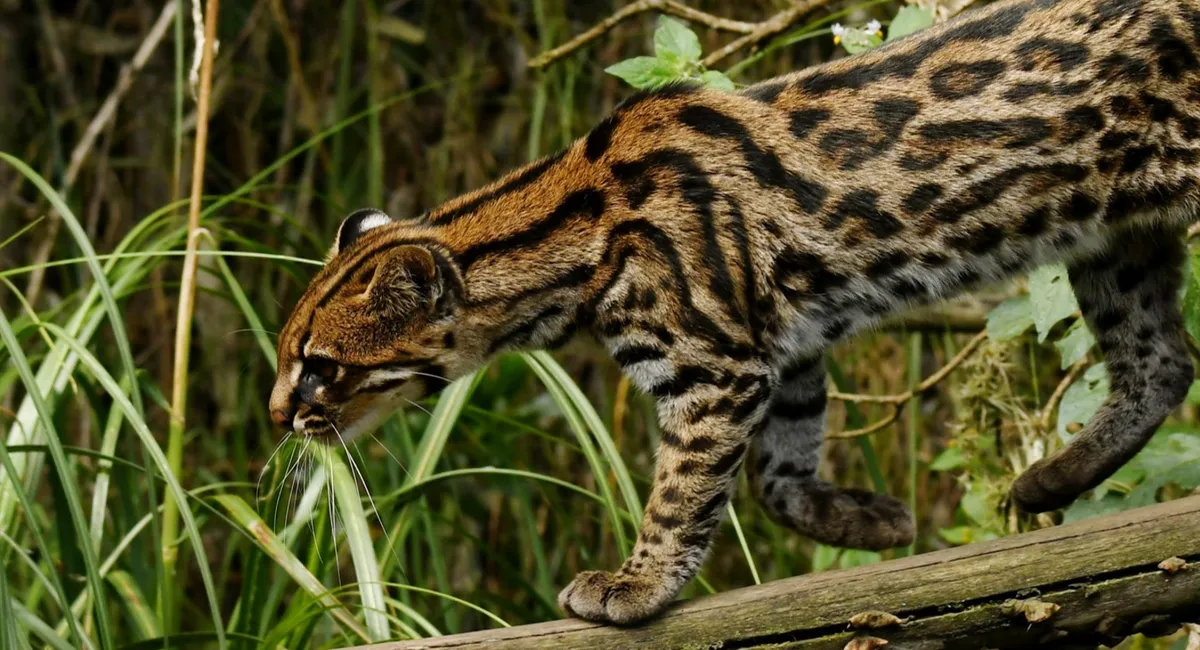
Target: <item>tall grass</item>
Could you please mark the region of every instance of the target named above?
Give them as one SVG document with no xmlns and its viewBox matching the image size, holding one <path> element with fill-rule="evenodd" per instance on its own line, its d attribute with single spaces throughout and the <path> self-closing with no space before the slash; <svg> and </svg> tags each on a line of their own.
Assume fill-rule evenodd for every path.
<svg viewBox="0 0 1200 650">
<path fill-rule="evenodd" d="M 398 216 L 413 214 L 577 138 L 627 91 L 601 69 L 621 57 L 645 53 L 653 17 L 621 27 L 596 45 L 536 75 L 523 69 L 524 56 L 576 34 L 610 7 L 537 0 L 446 8 L 433 3 L 280 3 L 288 20 L 274 21 L 270 0 L 224 0 L 214 72 L 212 119 L 194 240 L 197 271 L 190 343 L 175 354 L 170 343 L 189 230 L 183 213 L 197 118 L 187 81 L 190 3 L 177 15 L 172 48 L 154 55 L 70 193 L 54 190 L 70 145 L 110 86 L 138 12 L 109 2 L 89 3 L 73 14 L 9 12 L 22 23 L 5 43 L 50 69 L 51 54 L 63 56 L 74 76 L 44 80 L 36 69 L 0 80 L 0 111 L 40 127 L 17 132 L 0 123 L 0 238 L 0 510 L 0 648 L 337 647 L 384 639 L 439 635 L 558 618 L 554 595 L 579 569 L 616 567 L 636 536 L 658 436 L 651 400 L 622 383 L 612 362 L 585 340 L 558 354 L 510 355 L 449 386 L 438 396 L 396 414 L 369 438 L 331 449 L 279 434 L 268 421 L 265 403 L 276 365 L 274 333 L 316 267 L 343 213 L 375 204 Z M 958 480 L 928 464 L 956 433 L 950 423 L 969 420 L 970 383 L 958 375 L 899 423 L 874 436 L 828 444 L 825 469 L 840 482 L 891 492 L 913 503 L 921 524 L 916 553 L 948 544 L 938 531 L 963 523 Z M 743 489 L 732 503 L 714 553 L 687 596 L 890 557 L 816 546 L 769 522 Z M 841 391 L 901 392 L 962 344 L 957 334 L 879 333 L 840 348 L 829 364 Z M 742 84 L 830 57 L 827 23 L 896 9 L 883 1 L 833 7 L 729 69 Z M 831 427 L 860 428 L 885 414 L 849 404 L 832 409 Z M 745 20 L 767 15 L 775 4 L 712 1 L 703 8 Z M 79 30 L 54 54 L 28 37 L 47 27 Z M 45 259 L 36 255 L 53 219 L 66 227 Z M 183 426 L 172 435 L 171 404 L 187 404 Z M 32 302 L 27 278 L 40 269 L 46 283 Z M 299 75 L 286 57 L 286 40 L 298 47 Z M 310 92 L 316 114 L 302 117 L 303 92 Z M 186 374 L 172 382 L 179 355 L 188 355 Z M 1018 386 L 1028 386 L 1025 367 L 1009 370 Z M 1051 383 L 1055 365 L 1033 365 Z M 2 93 L 14 77 L 24 93 Z M 383 20 L 403 21 L 402 29 L 382 29 Z"/>
</svg>

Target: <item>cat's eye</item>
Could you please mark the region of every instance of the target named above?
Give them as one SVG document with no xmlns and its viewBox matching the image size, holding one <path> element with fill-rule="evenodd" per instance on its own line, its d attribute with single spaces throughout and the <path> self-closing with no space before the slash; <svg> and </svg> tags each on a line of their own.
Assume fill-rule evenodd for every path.
<svg viewBox="0 0 1200 650">
<path fill-rule="evenodd" d="M 320 357 L 309 357 L 304 364 L 304 370 L 305 374 L 310 374 L 327 381 L 333 380 L 337 373 L 337 364 L 333 361 L 329 359 Z"/>
</svg>

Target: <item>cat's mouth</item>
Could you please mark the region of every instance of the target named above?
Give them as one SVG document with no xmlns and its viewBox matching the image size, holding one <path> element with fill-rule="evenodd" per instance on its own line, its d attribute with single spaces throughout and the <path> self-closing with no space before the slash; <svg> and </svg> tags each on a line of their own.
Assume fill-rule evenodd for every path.
<svg viewBox="0 0 1200 650">
<path fill-rule="evenodd" d="M 304 418 L 296 417 L 293 423 L 293 430 L 297 434 L 324 444 L 335 446 L 348 444 L 360 436 L 373 431 L 379 427 L 392 411 L 385 408 L 376 408 L 367 411 L 349 422 L 334 422 L 326 414 L 316 415 L 311 414 Z"/>
<path fill-rule="evenodd" d="M 294 432 L 306 438 L 315 440 L 318 442 L 331 445 L 337 444 L 338 430 L 325 418 L 308 418 L 304 420 L 297 418 L 293 425 Z"/>
</svg>

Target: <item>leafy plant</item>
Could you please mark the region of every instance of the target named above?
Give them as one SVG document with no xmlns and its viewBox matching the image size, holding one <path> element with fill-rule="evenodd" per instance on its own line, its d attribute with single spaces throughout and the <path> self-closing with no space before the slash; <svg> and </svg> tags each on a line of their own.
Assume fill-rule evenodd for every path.
<svg viewBox="0 0 1200 650">
<path fill-rule="evenodd" d="M 620 78 L 636 88 L 643 89 L 654 89 L 675 81 L 699 81 L 708 86 L 726 91 L 734 91 L 734 83 L 723 73 L 716 70 L 707 70 L 701 62 L 702 49 L 697 35 L 681 22 L 665 15 L 659 17 L 658 26 L 654 34 L 654 56 L 641 56 L 621 61 L 606 68 L 606 72 Z"/>
<path fill-rule="evenodd" d="M 899 10 L 890 23 L 885 38 L 880 21 L 873 19 L 861 28 L 849 27 L 836 23 L 831 27 L 835 45 L 840 44 L 847 52 L 854 54 L 871 49 L 886 42 L 890 42 L 930 26 L 933 22 L 933 11 L 914 5 L 907 5 Z"/>
</svg>

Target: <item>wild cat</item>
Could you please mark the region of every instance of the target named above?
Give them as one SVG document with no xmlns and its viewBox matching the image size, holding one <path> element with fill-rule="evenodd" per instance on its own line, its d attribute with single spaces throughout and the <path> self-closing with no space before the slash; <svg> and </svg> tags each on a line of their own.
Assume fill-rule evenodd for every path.
<svg viewBox="0 0 1200 650">
<path fill-rule="evenodd" d="M 579 332 L 597 336 L 640 389 L 656 397 L 662 432 L 654 481 L 635 549 L 617 572 L 582 572 L 559 596 L 565 612 L 595 621 L 631 623 L 659 613 L 696 574 L 742 465 L 761 504 L 778 522 L 823 543 L 875 550 L 912 542 L 912 515 L 894 497 L 832 486 L 816 476 L 826 401 L 824 354 L 834 343 L 901 307 L 942 299 L 1052 261 L 1065 261 L 1082 310 L 1103 351 L 1113 391 L 1102 409 L 1062 453 L 1034 465 L 1015 482 L 1011 496 L 1027 512 L 1055 510 L 1101 482 L 1135 454 L 1185 394 L 1193 376 L 1176 299 L 1184 248 L 1180 230 L 1196 220 L 1200 113 L 1200 0 L 1006 0 L 869 52 L 727 93 L 680 84 L 633 96 L 570 147 L 420 216 L 400 221 L 372 209 L 355 212 L 342 223 L 328 263 L 301 298 L 279 338 L 279 372 L 269 405 L 275 422 L 317 439 L 351 438 L 371 428 L 406 399 L 420 399 L 505 351 L 558 347 Z"/>
</svg>

